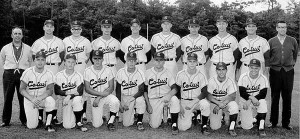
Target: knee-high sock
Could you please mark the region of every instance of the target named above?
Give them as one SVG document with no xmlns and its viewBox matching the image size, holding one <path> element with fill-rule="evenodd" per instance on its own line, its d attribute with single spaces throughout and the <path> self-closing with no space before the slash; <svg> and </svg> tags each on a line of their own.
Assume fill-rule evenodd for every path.
<svg viewBox="0 0 300 139">
<path fill-rule="evenodd" d="M 137 117 L 137 123 L 140 122 L 142 122 L 143 118 L 143 114 L 138 114 Z"/>
<path fill-rule="evenodd" d="M 203 116 L 202 114 L 202 126 L 207 125 L 208 117 L 209 116 Z"/>
<path fill-rule="evenodd" d="M 84 101 L 83 108 L 82 112 L 85 113 L 86 113 L 87 103 L 87 101 Z"/>
<path fill-rule="evenodd" d="M 115 119 L 116 115 L 116 113 L 112 112 L 110 112 L 110 117 L 108 123 L 113 123 Z"/>
<path fill-rule="evenodd" d="M 53 111 L 49 111 L 51 112 L 46 112 L 46 126 L 51 124 L 53 117 Z"/>
<path fill-rule="evenodd" d="M 171 113 L 171 117 L 172 125 L 174 125 L 174 122 L 177 126 L 178 118 L 178 113 Z"/>
<path fill-rule="evenodd" d="M 84 112 L 81 111 L 74 111 L 75 118 L 76 122 L 76 124 L 79 122 L 81 122 L 82 113 Z"/>
<path fill-rule="evenodd" d="M 39 120 L 43 120 L 43 111 L 45 110 L 42 109 L 37 110 L 39 111 Z"/>
<path fill-rule="evenodd" d="M 266 113 L 258 113 L 257 116 L 257 124 L 259 129 L 264 129 L 265 120 L 266 116 Z"/>
<path fill-rule="evenodd" d="M 237 114 L 232 114 L 234 115 L 230 115 L 229 120 L 230 118 L 230 125 L 229 130 L 233 130 L 235 128 L 235 124 L 237 119 Z"/>
<path fill-rule="evenodd" d="M 56 109 L 52 111 L 53 113 L 52 117 L 53 115 L 53 119 L 57 119 L 57 109 Z"/>
</svg>

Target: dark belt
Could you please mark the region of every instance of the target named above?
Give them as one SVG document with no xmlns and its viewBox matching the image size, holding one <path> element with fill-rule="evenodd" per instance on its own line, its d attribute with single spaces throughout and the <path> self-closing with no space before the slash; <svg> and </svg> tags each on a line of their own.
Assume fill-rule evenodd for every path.
<svg viewBox="0 0 300 139">
<path fill-rule="evenodd" d="M 166 58 L 165 61 L 173 61 L 174 58 Z"/>
<path fill-rule="evenodd" d="M 137 62 L 136 65 L 143 64 L 145 62 Z"/>
<path fill-rule="evenodd" d="M 84 62 L 78 62 L 75 64 L 82 64 Z"/>
<path fill-rule="evenodd" d="M 200 66 L 205 64 L 199 63 L 198 62 L 197 66 Z M 187 62 L 183 62 L 183 64 L 187 64 Z"/>
<path fill-rule="evenodd" d="M 195 99 L 187 99 L 181 98 L 182 100 L 186 100 L 191 101 Z"/>
<path fill-rule="evenodd" d="M 218 63 L 214 63 L 212 64 L 216 66 L 217 64 Z M 225 65 L 228 66 L 231 64 L 229 63 L 227 64 Z"/>
<path fill-rule="evenodd" d="M 46 65 L 56 65 L 56 63 L 46 63 Z"/>
<path fill-rule="evenodd" d="M 112 64 L 106 64 L 106 66 L 110 67 L 114 67 L 116 65 Z"/>
</svg>

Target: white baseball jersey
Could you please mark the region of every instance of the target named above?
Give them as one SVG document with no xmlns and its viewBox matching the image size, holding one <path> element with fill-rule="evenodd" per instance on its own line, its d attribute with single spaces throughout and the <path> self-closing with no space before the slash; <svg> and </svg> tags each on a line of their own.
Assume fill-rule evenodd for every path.
<svg viewBox="0 0 300 139">
<path fill-rule="evenodd" d="M 247 37 L 243 38 L 239 43 L 239 50 L 242 54 L 242 56 L 241 61 L 247 64 L 249 64 L 250 60 L 254 58 L 260 60 L 262 62 L 266 61 L 265 60 L 264 57 L 264 53 L 270 49 L 270 48 L 269 44 L 267 40 L 259 36 L 258 35 L 255 39 L 251 40 Z"/>
<path fill-rule="evenodd" d="M 115 75 L 114 74 L 112 70 L 110 68 L 104 67 L 100 70 L 95 70 L 93 65 L 89 67 L 84 71 L 84 80 L 89 82 L 90 83 L 90 87 L 94 90 L 98 92 L 102 92 L 109 87 L 109 81 L 113 79 Z"/>
<path fill-rule="evenodd" d="M 121 49 L 125 54 L 124 58 L 126 61 L 126 56 L 128 52 L 135 52 L 137 55 L 137 61 L 140 62 L 147 62 L 147 59 L 146 54 L 151 48 L 150 43 L 147 39 L 142 36 L 140 36 L 137 38 L 136 39 L 134 38 L 130 35 L 122 40 L 121 45 Z"/>
<path fill-rule="evenodd" d="M 147 70 L 145 75 L 146 81 L 145 80 L 145 85 L 148 85 L 148 94 L 149 98 L 158 98 L 162 97 L 170 91 L 171 91 L 171 87 L 175 82 L 174 78 L 170 72 L 165 67 L 163 71 L 159 72 L 155 71 L 154 67 L 152 68 Z"/>
<path fill-rule="evenodd" d="M 74 72 L 72 75 L 68 75 L 66 74 L 66 70 L 62 70 L 56 74 L 54 82 L 61 87 L 61 90 L 66 92 L 66 95 L 75 94 L 79 93 L 77 91 L 78 86 L 82 84 L 83 82 L 83 77 L 79 72 L 75 71 Z"/>
<path fill-rule="evenodd" d="M 47 69 L 44 69 L 42 73 L 39 73 L 35 71 L 35 66 L 34 66 L 25 70 L 22 75 L 20 79 L 22 81 L 26 83 L 27 85 L 26 91 L 31 95 L 35 96 L 39 96 L 45 93 L 46 89 L 48 85 L 53 83 L 54 76 L 52 72 Z"/>
<path fill-rule="evenodd" d="M 201 93 L 201 89 L 207 85 L 207 80 L 205 75 L 198 71 L 195 74 L 191 75 L 186 71 L 188 70 L 180 70 L 182 71 L 178 72 L 176 79 L 176 84 L 180 86 L 181 88 L 181 98 L 184 99 L 197 99 L 198 97 Z"/>
<path fill-rule="evenodd" d="M 236 38 L 232 35 L 228 33 L 226 37 L 221 38 L 217 35 L 213 37 L 209 40 L 209 49 L 211 49 L 213 53 L 212 58 L 211 56 L 211 61 L 215 63 L 221 62 L 228 63 L 234 62 L 235 59 L 234 58 L 233 54 L 234 50 L 238 48 L 238 42 Z"/>
<path fill-rule="evenodd" d="M 231 78 L 227 77 L 226 78 L 223 82 L 218 81 L 217 77 L 215 75 L 213 78 L 212 76 L 208 82 L 208 92 L 212 94 L 214 98 L 220 101 L 223 101 L 226 97 L 227 96 L 237 91 L 237 88 L 235 82 Z"/>
<path fill-rule="evenodd" d="M 145 78 L 144 74 L 140 69 L 136 68 L 136 69 L 133 73 L 129 73 L 127 70 L 127 68 L 122 68 L 117 72 L 116 76 L 116 80 L 120 85 L 121 83 L 121 92 L 123 95 L 130 96 L 128 95 L 132 96 L 135 95 L 138 91 L 138 86 L 143 83 L 145 82 Z"/>
<path fill-rule="evenodd" d="M 156 52 L 163 52 L 166 58 L 176 58 L 176 50 L 181 44 L 180 40 L 180 36 L 176 34 L 171 32 L 172 33 L 168 35 L 164 35 L 161 31 L 161 33 L 154 34 L 151 40 L 151 44 L 156 50 Z"/>
<path fill-rule="evenodd" d="M 208 40 L 205 36 L 198 34 L 200 35 L 196 38 L 195 39 L 190 37 L 190 35 L 188 35 L 182 38 L 181 40 L 182 46 L 181 44 L 181 49 L 184 53 L 183 58 L 183 62 L 187 62 L 187 56 L 189 53 L 193 53 L 197 54 L 198 58 L 198 62 L 200 63 L 204 63 L 206 62 L 206 58 L 204 52 L 206 52 L 208 49 Z"/>
<path fill-rule="evenodd" d="M 269 88 L 269 83 L 267 77 L 260 73 L 259 72 L 259 76 L 255 79 L 252 79 L 249 74 L 249 72 L 245 72 L 247 73 L 242 74 L 239 79 L 238 84 L 238 86 L 241 86 L 246 88 L 246 92 L 250 95 L 255 96 L 258 94 L 259 94 L 260 90 L 264 89 L 265 88 Z"/>
<path fill-rule="evenodd" d="M 98 38 L 92 42 L 92 49 L 94 50 L 98 50 L 102 51 L 104 55 L 103 56 L 104 62 L 103 60 L 103 65 L 110 64 L 117 64 L 116 53 L 116 51 L 120 49 L 120 42 L 114 38 L 112 36 L 109 40 L 105 40 L 101 37 Z"/>
<path fill-rule="evenodd" d="M 64 37 L 63 42 L 66 50 L 66 54 L 72 54 L 76 55 L 77 61 L 78 62 L 84 62 L 89 58 L 86 55 L 86 54 L 91 52 L 92 50 L 91 46 L 91 42 L 86 38 L 82 36 L 77 40 L 75 40 L 71 37 L 73 36 L 70 36 L 65 38 Z"/>
<path fill-rule="evenodd" d="M 35 55 L 35 54 L 43 49 L 45 50 L 46 54 L 46 62 L 49 63 L 57 63 L 61 62 L 61 60 L 59 54 L 61 52 L 65 49 L 63 41 L 59 38 L 55 36 L 52 36 L 54 37 L 50 40 L 45 40 L 44 37 L 42 37 L 37 40 L 33 43 L 32 48 L 33 55 Z"/>
</svg>

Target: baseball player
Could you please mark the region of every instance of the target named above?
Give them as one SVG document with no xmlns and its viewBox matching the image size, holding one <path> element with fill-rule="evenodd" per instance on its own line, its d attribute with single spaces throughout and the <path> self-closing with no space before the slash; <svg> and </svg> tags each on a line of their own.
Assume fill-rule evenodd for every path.
<svg viewBox="0 0 300 139">
<path fill-rule="evenodd" d="M 208 99 L 211 103 L 211 111 L 214 111 L 213 112 L 210 116 L 210 123 L 211 129 L 216 130 L 220 128 L 221 127 L 222 113 L 223 112 L 229 112 L 229 124 L 230 122 L 229 130 L 229 134 L 232 136 L 237 136 L 236 132 L 235 131 L 235 126 L 237 118 L 238 112 L 238 105 L 235 101 L 236 94 L 237 88 L 234 80 L 231 78 L 227 76 L 227 67 L 226 63 L 222 62 L 218 62 L 220 63 L 217 63 L 216 68 L 217 76 L 214 76 L 209 79 L 208 84 L 207 91 L 209 92 L 207 97 Z"/>
<path fill-rule="evenodd" d="M 35 41 L 32 46 L 33 58 L 34 60 L 34 55 L 37 55 L 35 54 L 43 49 L 46 54 L 46 63 L 45 68 L 48 69 L 49 69 L 55 76 L 58 71 L 59 66 L 63 60 L 65 51 L 64 52 L 65 48 L 63 42 L 61 39 L 53 35 L 54 27 L 54 21 L 50 20 L 46 20 L 44 23 L 43 29 L 44 31 L 44 36 Z M 56 124 L 60 124 L 60 122 L 58 122 L 56 115 L 57 114 L 57 110 L 54 110 L 54 116 L 53 114 L 54 120 L 52 121 Z M 55 96 L 53 96 L 56 100 L 56 105 L 57 105 L 55 109 L 60 108 L 59 103 L 60 105 L 60 99 L 59 99 L 53 94 Z"/>
<path fill-rule="evenodd" d="M 104 55 L 102 51 L 98 50 L 94 50 L 93 52 L 92 50 L 92 60 L 94 64 L 86 69 L 84 73 L 84 77 L 85 87 L 87 93 L 90 94 L 92 107 L 92 122 L 93 126 L 97 128 L 101 126 L 103 123 L 103 118 L 102 120 L 103 113 L 103 109 L 105 105 L 109 105 L 110 115 L 107 126 L 109 130 L 115 130 L 115 128 L 114 121 L 116 117 L 116 113 L 119 111 L 120 103 L 118 99 L 115 95 L 111 95 L 114 89 L 114 74 L 110 67 L 108 68 L 102 65 Z"/>
<path fill-rule="evenodd" d="M 249 70 L 248 66 L 251 59 L 255 58 L 259 60 L 260 60 L 262 68 L 261 66 L 261 72 L 269 71 L 267 70 L 263 70 L 265 69 L 265 65 L 268 66 L 269 66 L 269 64 L 265 59 L 269 54 L 270 47 L 267 40 L 255 34 L 257 29 L 256 24 L 251 17 L 246 21 L 246 26 L 245 28 L 247 32 L 247 36 L 241 40 L 240 39 L 239 46 L 239 50 L 242 55 L 241 59 L 240 60 L 242 63 L 238 65 L 237 64 L 237 69 L 240 69 L 240 75 L 249 71 Z"/>
<path fill-rule="evenodd" d="M 132 34 L 121 41 L 121 51 L 125 53 L 124 58 L 126 61 L 126 56 L 128 52 L 133 52 L 137 54 L 137 63 L 136 67 L 140 69 L 144 72 L 146 72 L 146 68 L 145 63 L 151 60 L 151 56 L 148 56 L 149 54 L 151 55 L 151 53 L 150 48 L 151 50 L 150 42 L 145 38 L 139 34 L 139 32 L 141 28 L 141 24 L 139 20 L 138 19 L 134 19 L 130 22 Z M 126 62 L 124 61 L 123 61 L 124 63 Z"/>
<path fill-rule="evenodd" d="M 233 79 L 235 79 L 235 74 L 234 63 L 238 53 L 239 52 L 235 50 L 238 48 L 238 42 L 236 38 L 232 35 L 227 32 L 226 29 L 228 25 L 227 21 L 223 15 L 219 15 L 217 20 L 216 25 L 218 29 L 218 34 L 210 39 L 209 42 L 209 48 L 211 52 L 212 50 L 212 56 L 211 58 L 212 64 L 210 67 L 209 76 L 210 78 L 217 75 L 216 74 L 215 70 L 216 68 L 216 64 L 219 62 L 224 62 L 226 65 L 228 70 L 227 75 L 227 76 Z"/>
<path fill-rule="evenodd" d="M 153 56 L 156 52 L 163 52 L 165 56 L 165 62 L 164 67 L 170 71 L 174 77 L 175 77 L 178 71 L 178 68 L 176 63 L 180 57 L 181 54 L 179 53 L 181 52 L 180 45 L 181 45 L 180 38 L 181 37 L 176 34 L 171 32 L 170 30 L 172 26 L 172 24 L 169 16 L 164 16 L 162 19 L 161 28 L 162 26 L 162 32 L 156 34 L 152 36 L 151 41 L 150 40 L 152 47 L 151 51 Z"/>
<path fill-rule="evenodd" d="M 54 85 L 53 80 L 54 76 L 51 71 L 45 68 L 46 60 L 46 52 L 40 51 L 35 54 L 35 66 L 29 68 L 24 71 L 20 79 L 21 80 L 20 89 L 21 94 L 24 96 L 24 107 L 26 115 L 27 121 L 27 128 L 31 129 L 39 127 L 43 125 L 43 115 L 40 115 L 45 109 L 46 113 L 46 127 L 45 129 L 49 132 L 53 132 L 55 131 L 52 126 L 51 122 L 53 118 L 55 106 L 55 100 L 51 96 L 53 92 Z"/>
<path fill-rule="evenodd" d="M 260 136 L 266 136 L 266 134 L 264 130 L 265 120 L 267 112 L 267 102 L 265 98 L 266 98 L 267 90 L 269 87 L 269 83 L 267 77 L 266 77 L 260 72 L 261 68 L 261 65 L 260 60 L 256 59 L 252 59 L 249 63 L 249 72 L 247 72 L 241 75 L 239 79 L 238 84 L 240 92 L 241 99 L 240 100 L 240 107 L 242 107 L 240 115 L 241 117 L 241 127 L 244 129 L 251 129 L 253 126 L 253 115 L 252 110 L 256 110 L 257 114 L 256 118 Z"/>
<path fill-rule="evenodd" d="M 120 69 L 117 73 L 116 76 L 116 94 L 118 98 L 121 102 L 120 110 L 123 114 L 123 125 L 127 127 L 133 125 L 134 121 L 134 115 L 135 111 L 134 108 L 136 109 L 137 117 L 137 129 L 140 130 L 144 130 L 143 123 L 142 124 L 143 116 L 144 112 L 146 111 L 146 107 L 145 100 L 143 96 L 144 92 L 144 85 L 145 79 L 144 72 L 139 69 L 135 67 L 137 60 L 137 54 L 135 53 L 129 52 L 126 57 L 127 61 L 125 67 Z"/>
<path fill-rule="evenodd" d="M 89 59 L 90 53 L 92 50 L 91 46 L 91 42 L 86 38 L 82 36 L 81 35 L 82 30 L 82 26 L 81 22 L 77 21 L 73 21 L 72 23 L 71 21 L 71 31 L 72 35 L 63 39 L 63 42 L 66 50 L 66 54 L 76 54 L 74 55 L 78 58 L 77 59 L 75 67 L 75 71 L 78 71 L 82 76 L 84 73 L 84 71 L 86 67 L 86 65 Z M 87 122 L 86 113 L 87 102 L 86 104 L 87 99 L 85 93 L 83 95 L 84 104 L 83 107 L 83 116 L 82 118 L 83 122 Z"/>
<path fill-rule="evenodd" d="M 178 120 L 178 126 L 179 130 L 185 131 L 191 127 L 192 123 L 193 111 L 196 110 L 200 110 L 202 115 L 202 121 L 201 132 L 206 135 L 210 134 L 207 127 L 208 116 L 210 115 L 210 104 L 208 100 L 204 98 L 206 98 L 207 90 L 207 80 L 205 75 L 199 71 L 196 67 L 198 63 L 198 55 L 194 53 L 189 53 L 187 56 L 187 69 L 184 69 L 178 73 L 176 79 L 176 83 L 180 88 L 181 92 L 180 111 L 180 116 Z"/>
<path fill-rule="evenodd" d="M 73 54 L 67 54 L 64 60 L 66 68 L 63 70 L 57 73 L 55 77 L 55 83 L 54 87 L 55 91 L 55 94 L 58 95 L 62 96 L 63 102 L 63 127 L 69 129 L 67 128 L 72 128 L 76 126 L 76 128 L 80 129 L 82 132 L 87 131 L 87 128 L 83 126 L 81 122 L 82 112 L 83 106 L 82 97 L 84 85 L 83 82 L 83 77 L 77 70 L 76 72 L 74 67 L 75 67 L 77 59 L 75 55 Z"/>
<path fill-rule="evenodd" d="M 180 112 L 179 100 L 175 95 L 177 92 L 177 88 L 174 77 L 173 76 L 169 71 L 168 69 L 164 68 L 165 58 L 163 53 L 161 52 L 157 52 L 154 56 L 154 64 L 155 66 L 150 69 L 147 70 L 145 76 L 146 80 L 145 82 L 146 88 L 145 98 L 147 106 L 147 109 L 150 114 L 150 119 L 149 123 L 152 128 L 158 128 L 162 122 L 163 108 L 167 106 L 168 107 L 169 107 L 171 113 L 172 127 L 173 134 L 177 134 L 178 132 L 177 124 L 178 116 L 179 110 Z"/>
<path fill-rule="evenodd" d="M 187 69 L 187 55 L 191 53 L 193 53 L 197 54 L 198 58 L 197 70 L 198 68 L 202 74 L 203 73 L 205 76 L 207 73 L 204 66 L 205 62 L 206 64 L 206 60 L 208 57 L 208 55 L 205 55 L 205 53 L 208 49 L 208 39 L 204 36 L 198 33 L 198 32 L 200 28 L 199 21 L 195 19 L 190 19 L 189 22 L 188 28 L 190 32 L 190 34 L 183 37 L 181 40 L 182 46 L 181 44 L 181 49 L 183 52 L 183 69 Z"/>
</svg>

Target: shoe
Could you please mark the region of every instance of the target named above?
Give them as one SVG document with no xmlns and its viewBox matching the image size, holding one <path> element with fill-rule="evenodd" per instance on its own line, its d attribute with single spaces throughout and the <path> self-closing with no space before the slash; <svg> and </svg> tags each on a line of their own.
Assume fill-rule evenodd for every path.
<svg viewBox="0 0 300 139">
<path fill-rule="evenodd" d="M 88 129 L 85 127 L 84 126 L 81 122 L 79 122 L 76 124 L 76 128 L 82 130 L 80 131 L 86 132 Z"/>
<path fill-rule="evenodd" d="M 266 135 L 266 134 L 264 129 L 260 129 L 259 132 L 259 136 L 261 137 L 265 137 Z"/>
<path fill-rule="evenodd" d="M 51 126 L 53 125 L 48 125 L 45 127 L 45 131 L 46 130 L 49 132 L 55 132 L 55 129 Z"/>
<path fill-rule="evenodd" d="M 238 121 L 235 127 L 238 128 L 242 128 L 241 125 L 241 121 Z"/>
<path fill-rule="evenodd" d="M 114 124 L 113 123 L 109 123 L 107 126 L 108 130 L 110 131 L 114 131 L 116 129 Z"/>
<path fill-rule="evenodd" d="M 167 123 L 168 125 L 172 125 L 172 121 L 171 118 L 167 118 Z"/>
<path fill-rule="evenodd" d="M 271 123 L 270 124 L 266 126 L 269 128 L 276 128 L 278 126 L 276 125 L 275 125 Z"/>
<path fill-rule="evenodd" d="M 281 126 L 284 128 L 288 130 L 292 130 L 294 129 L 290 126 L 288 125 L 286 126 Z"/>
<path fill-rule="evenodd" d="M 82 123 L 87 124 L 87 118 L 85 117 L 82 118 Z"/>
<path fill-rule="evenodd" d="M 144 130 L 145 130 L 145 129 L 142 122 L 138 122 L 137 125 L 137 129 L 141 131 Z"/>
<path fill-rule="evenodd" d="M 56 119 L 58 118 L 56 118 L 52 120 L 52 124 L 55 125 L 61 125 L 63 123 L 61 122 L 60 122 Z"/>
<path fill-rule="evenodd" d="M 193 116 L 192 118 L 192 122 L 195 127 L 197 125 L 197 121 L 196 116 Z"/>
<path fill-rule="evenodd" d="M 229 130 L 229 134 L 234 137 L 237 136 L 237 132 L 236 134 L 235 130 Z"/>
<path fill-rule="evenodd" d="M 7 123 L 6 123 L 2 123 L 0 126 L 3 127 L 7 127 L 11 125 Z"/>
<path fill-rule="evenodd" d="M 210 132 L 209 132 L 207 127 L 206 126 L 204 127 L 202 126 L 201 130 L 202 134 L 204 134 L 206 136 L 210 134 Z"/>
<path fill-rule="evenodd" d="M 176 135 L 180 132 L 179 131 L 177 126 L 172 126 L 172 135 Z"/>
<path fill-rule="evenodd" d="M 44 124 L 42 120 L 38 120 L 38 124 L 37 128 L 41 128 L 45 125 Z"/>
</svg>

